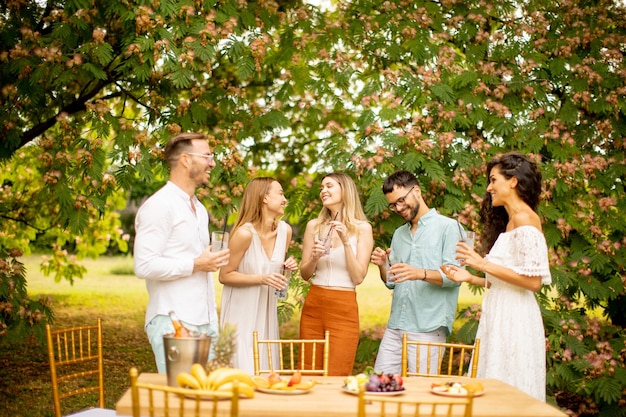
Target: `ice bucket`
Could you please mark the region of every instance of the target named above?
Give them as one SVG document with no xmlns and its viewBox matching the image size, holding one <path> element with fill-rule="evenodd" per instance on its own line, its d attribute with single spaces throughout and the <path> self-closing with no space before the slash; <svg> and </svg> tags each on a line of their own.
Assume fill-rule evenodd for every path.
<svg viewBox="0 0 626 417">
<path fill-rule="evenodd" d="M 211 341 L 211 337 L 204 334 L 188 337 L 175 337 L 173 333 L 163 335 L 168 385 L 174 387 L 178 386 L 176 379 L 177 375 L 182 372 L 190 373 L 193 363 L 199 363 L 205 366 L 208 360 Z"/>
</svg>

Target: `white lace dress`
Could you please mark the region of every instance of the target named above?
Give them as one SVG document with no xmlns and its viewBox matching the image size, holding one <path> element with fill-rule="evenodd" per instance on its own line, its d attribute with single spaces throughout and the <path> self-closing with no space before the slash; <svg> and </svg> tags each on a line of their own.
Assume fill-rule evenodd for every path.
<svg viewBox="0 0 626 417">
<path fill-rule="evenodd" d="M 546 348 L 544 327 L 539 307 L 533 292 L 504 282 L 493 276 L 486 275 L 491 286 L 483 301 L 482 312 L 476 337 L 481 339 L 477 377 L 494 378 L 505 382 L 545 402 L 546 374 Z M 542 277 L 542 284 L 547 285 L 551 284 L 547 246 L 544 235 L 533 226 L 523 226 L 500 235 L 486 258 L 493 263 L 507 267 L 522 275 Z"/>
</svg>

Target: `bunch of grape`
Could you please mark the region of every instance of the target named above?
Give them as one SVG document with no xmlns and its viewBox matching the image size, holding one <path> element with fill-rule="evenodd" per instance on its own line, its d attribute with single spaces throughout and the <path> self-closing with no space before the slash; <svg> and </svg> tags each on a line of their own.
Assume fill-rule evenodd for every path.
<svg viewBox="0 0 626 417">
<path fill-rule="evenodd" d="M 397 374 L 372 374 L 370 377 L 369 382 L 366 383 L 366 391 L 371 392 L 389 392 L 400 391 L 404 390 L 403 383 L 401 375 Z"/>
</svg>

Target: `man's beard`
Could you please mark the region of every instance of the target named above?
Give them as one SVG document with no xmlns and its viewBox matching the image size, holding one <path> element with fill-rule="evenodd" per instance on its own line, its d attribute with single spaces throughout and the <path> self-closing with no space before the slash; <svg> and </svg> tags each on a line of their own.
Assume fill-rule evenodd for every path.
<svg viewBox="0 0 626 417">
<path fill-rule="evenodd" d="M 197 167 L 193 167 L 189 174 L 189 177 L 194 180 L 195 183 L 197 187 L 204 185 L 208 185 L 208 175 L 206 174 L 206 170 L 202 170 L 200 169 L 196 166 Z"/>
<path fill-rule="evenodd" d="M 420 203 L 418 202 L 416 206 L 417 207 L 412 208 L 409 213 L 409 216 L 405 217 L 403 215 L 403 219 L 407 222 L 411 222 L 417 215 L 419 211 L 420 207 Z"/>
</svg>

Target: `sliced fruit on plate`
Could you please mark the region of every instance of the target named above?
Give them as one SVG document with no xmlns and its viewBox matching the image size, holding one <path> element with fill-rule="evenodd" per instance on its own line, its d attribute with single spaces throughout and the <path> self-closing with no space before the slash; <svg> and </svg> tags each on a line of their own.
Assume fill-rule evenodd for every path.
<svg viewBox="0 0 626 417">
<path fill-rule="evenodd" d="M 270 386 L 270 382 L 265 378 L 261 376 L 254 376 L 253 379 L 254 386 L 258 388 L 268 389 Z"/>
<path fill-rule="evenodd" d="M 271 385 L 270 384 L 270 389 L 275 390 L 284 390 L 288 388 L 288 386 L 286 382 L 282 381 L 281 382 L 277 382 Z"/>
<path fill-rule="evenodd" d="M 311 381 L 303 382 L 298 383 L 293 385 L 292 386 L 291 388 L 298 390 L 309 390 L 313 388 L 316 384 L 316 381 L 312 380 Z"/>
<path fill-rule="evenodd" d="M 303 380 L 301 376 L 296 376 L 296 379 L 292 376 L 288 378 L 282 378 L 275 374 L 272 374 L 267 377 L 260 376 L 256 376 L 252 378 L 255 388 L 262 390 L 283 391 L 307 391 L 311 389 L 316 385 L 316 381 L 312 380 Z M 299 381 L 297 383 L 293 381 Z"/>
<path fill-rule="evenodd" d="M 277 383 L 282 382 L 282 378 L 276 373 L 272 372 L 267 378 L 271 387 L 273 385 Z"/>
<path fill-rule="evenodd" d="M 470 391 L 475 392 L 481 392 L 485 389 L 482 384 L 478 382 L 472 382 L 464 384 L 457 382 L 442 382 L 430 384 L 433 391 L 454 394 L 466 394 Z"/>
<path fill-rule="evenodd" d="M 484 386 L 479 382 L 471 382 L 469 383 L 463 384 L 463 387 L 468 391 L 476 392 L 480 392 L 484 391 Z"/>
</svg>

